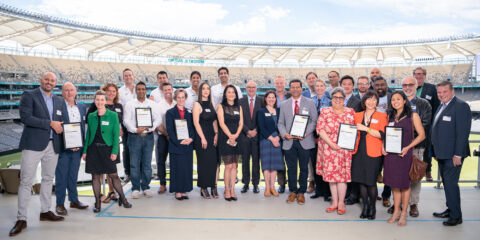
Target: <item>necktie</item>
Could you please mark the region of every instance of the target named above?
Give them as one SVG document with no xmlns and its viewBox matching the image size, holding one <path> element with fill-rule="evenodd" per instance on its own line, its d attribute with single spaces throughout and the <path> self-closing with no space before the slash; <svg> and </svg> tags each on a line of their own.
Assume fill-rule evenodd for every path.
<svg viewBox="0 0 480 240">
<path fill-rule="evenodd" d="M 295 103 L 295 108 L 294 111 L 295 109 L 295 114 L 299 114 L 299 109 L 298 100 L 296 100 Z"/>
<path fill-rule="evenodd" d="M 254 102 L 253 104 L 254 99 L 252 99 L 254 98 L 250 99 L 250 105 L 249 106 L 251 120 L 253 118 L 253 114 Z"/>
<path fill-rule="evenodd" d="M 437 122 L 439 117 L 443 111 L 446 105 L 443 103 L 442 103 L 440 108 L 436 116 L 435 117 L 434 122 L 432 126 L 435 126 Z"/>
</svg>

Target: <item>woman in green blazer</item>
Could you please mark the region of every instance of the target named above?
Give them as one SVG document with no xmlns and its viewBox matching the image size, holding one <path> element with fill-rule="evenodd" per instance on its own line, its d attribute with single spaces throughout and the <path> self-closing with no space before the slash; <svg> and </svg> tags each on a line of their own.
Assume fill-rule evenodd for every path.
<svg viewBox="0 0 480 240">
<path fill-rule="evenodd" d="M 112 179 L 114 188 L 120 194 L 119 207 L 123 204 L 125 208 L 131 208 L 132 205 L 126 200 L 122 187 L 120 179 L 118 176 L 115 161 L 117 157 L 119 149 L 119 137 L 120 127 L 117 113 L 109 110 L 105 108 L 106 100 L 106 94 L 103 90 L 98 90 L 95 95 L 94 102 L 98 110 L 88 114 L 88 125 L 84 149 L 82 159 L 86 161 L 86 165 L 85 169 L 86 173 L 92 174 L 92 186 L 95 197 L 95 206 L 93 210 L 96 214 L 101 210 L 100 190 L 101 182 L 101 174 L 107 174 Z"/>
</svg>

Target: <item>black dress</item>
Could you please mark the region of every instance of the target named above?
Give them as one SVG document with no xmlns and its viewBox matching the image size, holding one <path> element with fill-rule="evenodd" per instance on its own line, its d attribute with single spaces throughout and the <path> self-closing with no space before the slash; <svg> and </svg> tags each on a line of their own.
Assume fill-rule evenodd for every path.
<svg viewBox="0 0 480 240">
<path fill-rule="evenodd" d="M 86 158 L 86 163 L 85 172 L 92 174 L 106 174 L 117 173 L 116 163 L 110 159 L 110 156 L 112 151 L 112 147 L 105 144 L 101 134 L 101 116 L 98 116 L 98 124 L 94 139 L 93 139 L 92 143 L 88 146 Z"/>
<path fill-rule="evenodd" d="M 357 152 L 352 158 L 351 181 L 367 185 L 368 186 L 375 186 L 377 181 L 377 177 L 382 167 L 382 157 L 371 157 L 367 155 L 366 136 L 368 133 L 364 131 L 360 131 L 360 136 L 358 148 Z M 361 124 L 365 124 L 365 120 L 363 120 Z"/>
<path fill-rule="evenodd" d="M 213 146 L 215 134 L 213 126 L 213 122 L 217 119 L 216 113 L 214 108 L 210 101 L 203 101 L 199 103 L 203 109 L 199 117 L 199 122 L 204 136 L 207 142 L 207 148 L 205 149 L 202 148 L 201 139 L 196 130 L 195 132 L 194 147 L 197 157 L 197 165 L 198 179 L 197 186 L 202 188 L 211 187 L 215 187 L 216 174 L 217 164 L 217 152 L 216 147 Z"/>
<path fill-rule="evenodd" d="M 238 157 L 233 157 L 236 155 L 241 155 L 241 150 L 239 146 L 240 144 L 240 136 L 236 139 L 237 145 L 233 147 L 227 144 L 228 137 L 220 127 L 219 132 L 218 146 L 220 154 L 227 165 L 231 163 L 238 162 Z M 240 114 L 242 114 L 240 111 L 240 106 L 236 106 L 224 105 L 222 104 L 224 115 L 224 122 L 228 129 L 229 129 L 230 133 L 234 134 L 237 132 L 240 120 Z"/>
</svg>

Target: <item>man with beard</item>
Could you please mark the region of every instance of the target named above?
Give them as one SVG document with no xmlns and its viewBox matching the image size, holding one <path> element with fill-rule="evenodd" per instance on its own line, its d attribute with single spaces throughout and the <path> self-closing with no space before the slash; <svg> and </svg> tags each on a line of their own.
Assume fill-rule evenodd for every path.
<svg viewBox="0 0 480 240">
<path fill-rule="evenodd" d="M 169 82 L 167 72 L 163 71 L 159 71 L 156 76 L 157 78 L 157 82 L 159 87 L 155 88 L 150 94 L 150 95 L 149 99 L 156 102 L 157 103 L 163 100 L 163 94 L 162 87 L 163 83 L 168 82 Z M 175 91 L 174 87 L 173 90 L 174 91 Z"/>
<path fill-rule="evenodd" d="M 367 76 L 360 76 L 357 81 L 357 84 L 358 92 L 355 96 L 361 100 L 364 94 L 370 89 L 371 85 Z"/>
<path fill-rule="evenodd" d="M 329 95 L 327 96 L 331 96 L 331 92 L 332 92 L 334 88 L 339 87 L 339 83 L 340 77 L 339 73 L 336 71 L 330 71 L 327 76 L 329 81 L 330 85 L 331 86 L 327 87 L 326 92 L 328 92 Z"/>
<path fill-rule="evenodd" d="M 215 108 L 219 107 L 218 106 L 221 102 L 223 97 L 223 93 L 226 86 L 230 84 L 229 81 L 229 72 L 228 68 L 224 67 L 222 67 L 217 70 L 218 76 L 220 80 L 220 83 L 215 85 L 211 87 L 211 90 L 212 100 Z M 244 96 L 243 95 L 240 88 L 238 86 L 234 86 L 238 94 L 238 98 L 240 99 Z"/>
</svg>

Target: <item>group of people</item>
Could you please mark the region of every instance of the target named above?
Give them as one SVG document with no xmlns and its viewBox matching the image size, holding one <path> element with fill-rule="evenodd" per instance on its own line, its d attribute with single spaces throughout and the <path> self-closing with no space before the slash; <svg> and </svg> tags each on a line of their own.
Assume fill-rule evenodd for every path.
<svg viewBox="0 0 480 240">
<path fill-rule="evenodd" d="M 191 87 L 184 89 L 174 89 L 165 71 L 157 73 L 158 87 L 148 96 L 145 82 L 135 82 L 133 71 L 127 68 L 122 72 L 125 85 L 120 88 L 113 84 L 107 84 L 95 93 L 94 101 L 90 107 L 76 101 L 76 87 L 68 82 L 62 85 L 63 99 L 52 92 L 57 83 L 54 73 L 45 73 L 37 89 L 23 93 L 20 104 L 20 117 L 25 126 L 20 143 L 22 151 L 21 184 L 19 189 L 17 222 L 10 232 L 10 237 L 18 234 L 27 226 L 26 219 L 31 186 L 38 164 L 42 162 L 41 207 L 40 220 L 61 221 L 68 214 L 64 204 L 67 190 L 71 208 L 84 209 L 89 207 L 79 201 L 76 187 L 80 158 L 86 161 L 85 172 L 92 174 L 92 186 L 95 197 L 94 212 L 101 212 L 101 203 L 116 200 L 127 209 L 132 207 L 124 195 L 116 164 L 123 162 L 127 181 L 131 181 L 133 199 L 153 196 L 150 186 L 152 175 L 151 160 L 155 152 L 160 194 L 167 192 L 166 163 L 168 155 L 170 160 L 170 191 L 178 201 L 189 199 L 187 192 L 193 191 L 193 153 L 195 149 L 200 194 L 204 199 L 219 198 L 217 184 L 220 166 L 223 161 L 225 189 L 223 198 L 227 201 L 238 201 L 235 189 L 238 161 L 242 162 L 242 193 L 246 193 L 253 184 L 253 193 L 259 193 L 260 167 L 265 181 L 264 197 L 277 196 L 284 192 L 288 182 L 289 193 L 287 203 L 305 204 L 305 193 L 315 191 L 311 199 L 322 197 L 332 203 L 325 211 L 346 214 L 346 206 L 362 201 L 363 207 L 360 218 L 376 219 L 377 181 L 385 183 L 381 199 L 392 215 L 387 221 L 402 226 L 406 224 L 408 207 L 412 217 L 418 216 L 418 205 L 421 182 L 410 181 L 409 174 L 413 156 L 428 163 L 432 156 L 438 160 L 447 201 L 447 210 L 433 215 L 449 219 L 442 224 L 452 226 L 462 223 L 458 182 L 463 160 L 469 155 L 468 137 L 471 123 L 471 113 L 467 104 L 455 96 L 452 84 L 447 81 L 434 85 L 425 82 L 426 70 L 420 67 L 413 70 L 413 76 L 402 79 L 402 91 L 391 92 L 378 67 L 371 70 L 370 77 L 362 76 L 357 79 L 358 93 L 354 93 L 355 81 L 353 77 L 333 71 L 328 73 L 329 86 L 313 72 L 308 73 L 305 80 L 308 88 L 304 90 L 302 80 L 294 79 L 287 84 L 283 75 L 274 79 L 275 91 L 269 90 L 262 97 L 258 96 L 256 81 L 249 81 L 246 85 L 247 96 L 242 96 L 240 88 L 229 83 L 229 70 L 225 66 L 218 69 L 220 83 L 213 86 L 202 80 L 200 72 L 193 71 L 190 77 Z M 386 126 L 403 128 L 401 154 L 386 153 L 384 146 Z M 81 147 L 65 148 L 62 124 L 80 123 L 84 141 Z M 341 148 L 337 142 L 341 123 L 355 125 L 358 131 L 354 150 Z M 306 119 L 304 134 L 293 134 L 292 126 L 299 115 Z M 138 111 L 145 109 L 150 112 L 151 124 L 147 126 L 139 124 Z M 51 191 L 55 176 L 56 216 L 50 209 Z M 110 192 L 105 196 L 99 192 L 103 174 L 107 178 Z M 120 136 L 123 144 L 123 155 L 119 158 Z M 431 179 L 430 166 L 426 173 L 427 181 Z M 392 192 L 394 205 L 390 206 L 389 198 Z M 278 192 L 275 186 L 276 179 L 279 185 Z"/>
</svg>

